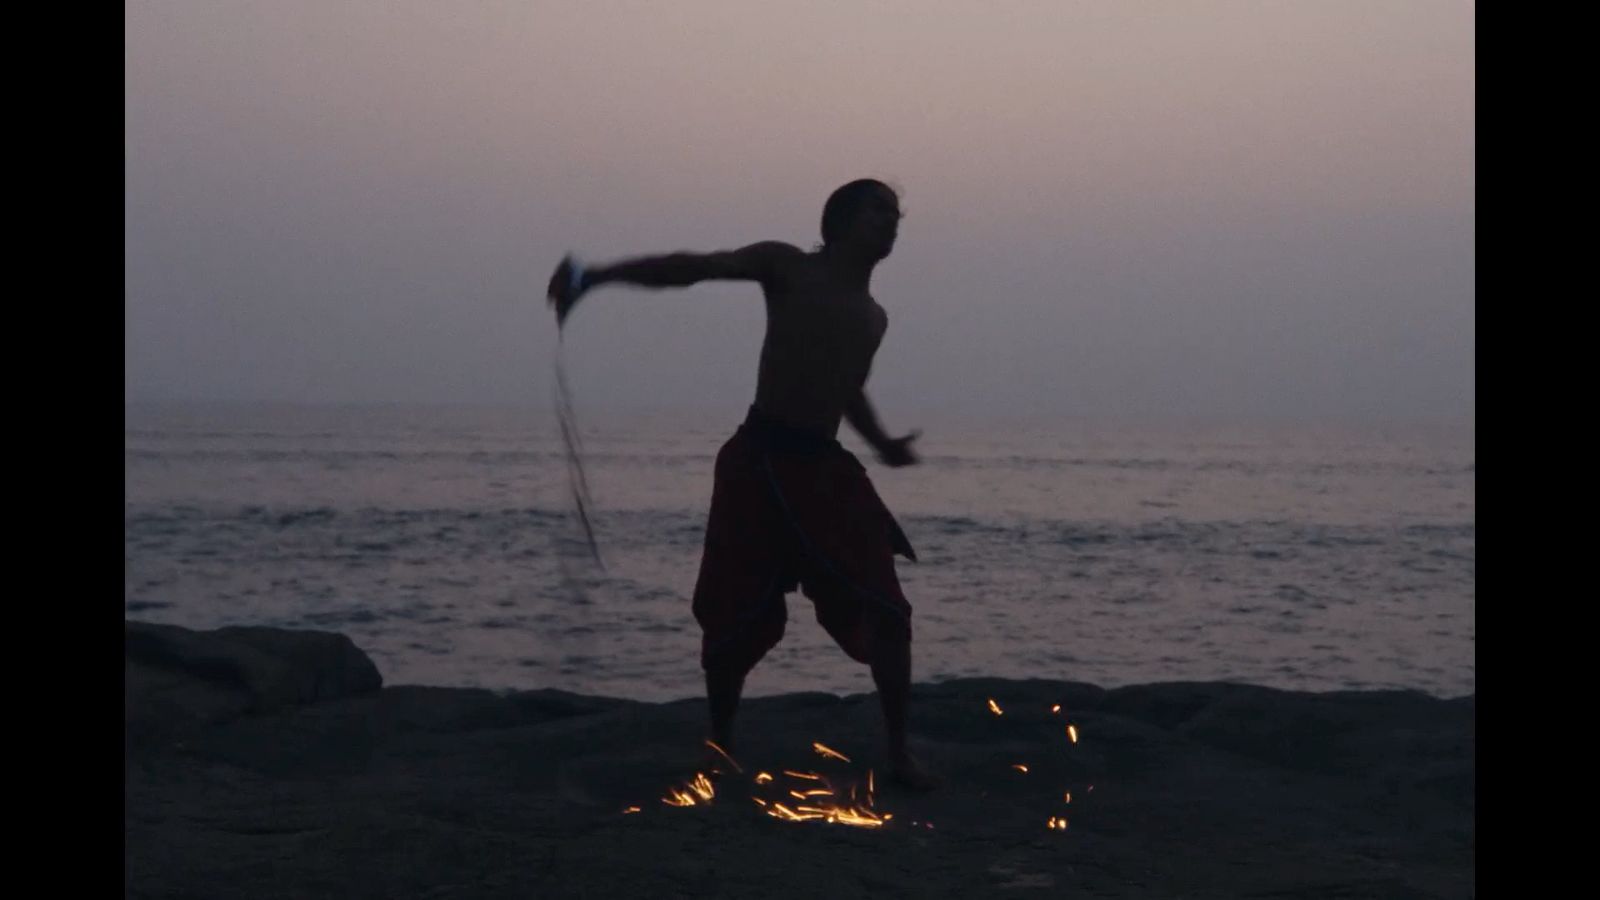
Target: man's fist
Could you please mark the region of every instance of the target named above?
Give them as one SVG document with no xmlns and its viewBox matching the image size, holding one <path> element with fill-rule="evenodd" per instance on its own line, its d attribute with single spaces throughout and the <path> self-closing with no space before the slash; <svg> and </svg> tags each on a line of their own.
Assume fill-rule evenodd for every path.
<svg viewBox="0 0 1600 900">
<path fill-rule="evenodd" d="M 883 446 L 879 448 L 879 459 L 885 464 L 891 467 L 902 467 L 919 463 L 919 458 L 913 453 L 910 444 L 920 436 L 920 431 L 913 431 L 904 437 L 888 439 Z"/>
<path fill-rule="evenodd" d="M 563 259 L 551 276 L 547 290 L 547 300 L 556 313 L 558 325 L 562 323 L 583 294 L 585 287 L 581 265 L 570 255 Z"/>
</svg>

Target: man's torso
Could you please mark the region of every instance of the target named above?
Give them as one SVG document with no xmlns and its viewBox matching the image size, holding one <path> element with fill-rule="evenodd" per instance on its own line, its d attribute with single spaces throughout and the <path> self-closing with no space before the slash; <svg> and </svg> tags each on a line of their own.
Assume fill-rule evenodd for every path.
<svg viewBox="0 0 1600 900">
<path fill-rule="evenodd" d="M 835 435 L 848 402 L 862 389 L 887 326 L 887 314 L 864 288 L 843 286 L 834 279 L 816 254 L 807 254 L 790 263 L 764 287 L 768 318 L 759 367 L 756 405 L 764 414 L 789 425 Z"/>
</svg>

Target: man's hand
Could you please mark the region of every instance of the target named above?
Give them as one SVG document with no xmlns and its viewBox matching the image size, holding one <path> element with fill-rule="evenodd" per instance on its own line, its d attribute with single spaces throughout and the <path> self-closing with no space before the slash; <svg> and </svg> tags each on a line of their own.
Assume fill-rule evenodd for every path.
<svg viewBox="0 0 1600 900">
<path fill-rule="evenodd" d="M 878 449 L 878 458 L 885 464 L 891 467 L 903 467 L 916 464 L 920 461 L 911 448 L 910 444 L 920 436 L 920 431 L 913 431 L 904 437 L 887 439 Z"/>
<path fill-rule="evenodd" d="M 547 299 L 549 304 L 555 311 L 559 325 L 563 324 L 565 319 L 587 288 L 581 273 L 581 269 L 571 256 L 566 256 L 561 262 L 551 277 L 547 290 Z"/>
</svg>

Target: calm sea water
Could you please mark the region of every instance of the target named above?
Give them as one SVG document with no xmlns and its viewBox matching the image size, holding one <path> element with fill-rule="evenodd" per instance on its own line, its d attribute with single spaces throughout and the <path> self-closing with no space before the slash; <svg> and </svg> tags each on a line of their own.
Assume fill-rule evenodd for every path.
<svg viewBox="0 0 1600 900">
<path fill-rule="evenodd" d="M 1162 426 L 1062 421 L 1031 426 L 927 428 L 923 466 L 888 471 L 847 435 L 918 551 L 920 563 L 900 563 L 901 580 L 914 608 L 916 679 L 977 675 L 1071 679 L 1109 686 L 1167 680 L 1234 680 L 1303 690 L 1402 687 L 1450 697 L 1475 691 L 1475 455 L 1471 427 Z M 252 624 L 340 630 L 372 656 L 388 682 L 521 689 L 546 686 L 659 701 L 701 693 L 697 630 L 689 610 L 716 451 L 744 412 L 687 424 L 643 417 L 585 424 L 586 462 L 605 570 L 585 564 L 568 495 L 563 451 L 550 411 L 424 407 L 130 406 L 126 407 L 125 615 L 197 628 Z M 793 594 L 787 638 L 751 675 L 748 693 L 872 690 L 869 675 L 829 642 L 802 595 Z"/>
</svg>

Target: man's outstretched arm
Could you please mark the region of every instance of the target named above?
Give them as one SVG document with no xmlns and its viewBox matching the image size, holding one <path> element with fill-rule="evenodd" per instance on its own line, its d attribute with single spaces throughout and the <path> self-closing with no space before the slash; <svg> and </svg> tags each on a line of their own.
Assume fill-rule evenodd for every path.
<svg viewBox="0 0 1600 900">
<path fill-rule="evenodd" d="M 684 252 L 623 260 L 615 263 L 576 270 L 570 259 L 564 260 L 551 278 L 548 296 L 560 319 L 564 319 L 579 299 L 592 288 L 609 283 L 621 283 L 653 288 L 684 287 L 708 280 L 750 280 L 765 284 L 772 280 L 785 262 L 804 253 L 794 246 L 779 241 L 765 241 L 734 250 L 709 253 Z"/>
<path fill-rule="evenodd" d="M 890 438 L 884 430 L 863 390 L 858 390 L 845 406 L 844 415 L 846 420 L 878 454 L 880 460 L 892 467 L 900 467 L 914 464 L 919 461 L 909 446 L 921 433 L 914 431 L 902 438 Z"/>
</svg>

